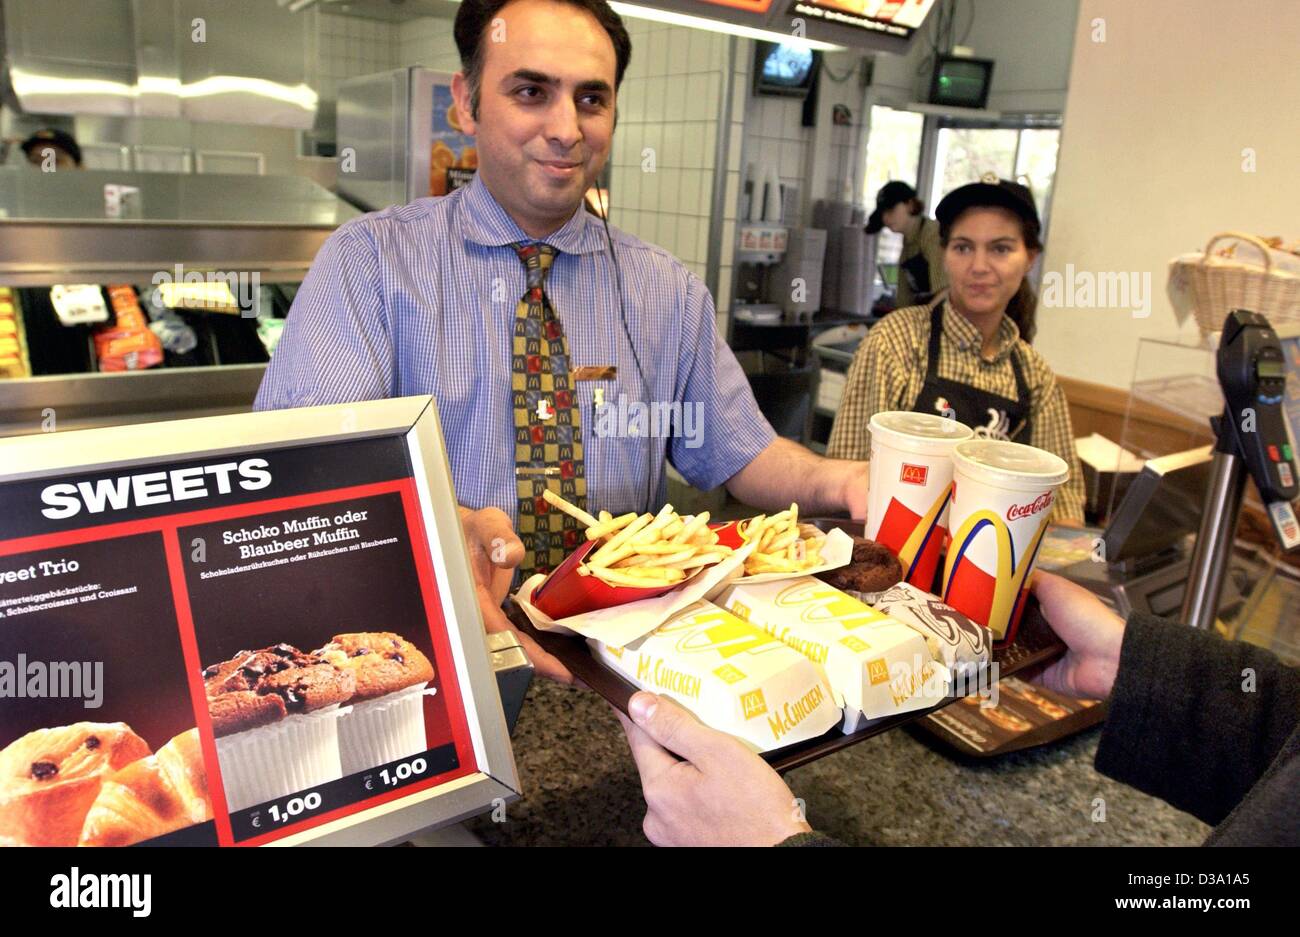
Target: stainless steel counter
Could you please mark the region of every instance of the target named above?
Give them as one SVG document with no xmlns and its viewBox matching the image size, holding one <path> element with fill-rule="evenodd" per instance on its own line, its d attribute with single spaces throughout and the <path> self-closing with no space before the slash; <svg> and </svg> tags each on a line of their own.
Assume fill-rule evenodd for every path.
<svg viewBox="0 0 1300 937">
<path fill-rule="evenodd" d="M 51 426 L 58 431 L 169 420 L 249 411 L 265 370 L 264 363 L 212 367 L 159 369 L 131 372 L 84 374 L 0 381 L 0 437 L 50 431 Z"/>
</svg>

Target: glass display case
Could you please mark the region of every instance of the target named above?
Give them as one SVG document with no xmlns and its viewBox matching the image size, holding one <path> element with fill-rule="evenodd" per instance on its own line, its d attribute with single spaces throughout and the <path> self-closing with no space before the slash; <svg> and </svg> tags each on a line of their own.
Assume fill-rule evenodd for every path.
<svg viewBox="0 0 1300 937">
<path fill-rule="evenodd" d="M 110 170 L 43 172 L 17 167 L 0 170 L 0 289 L 8 290 L 1 309 L 10 325 L 0 327 L 0 354 L 8 337 L 20 351 L 0 373 L 0 436 L 234 412 L 248 409 L 297 288 L 329 233 L 360 212 L 311 180 L 294 176 L 188 175 Z M 86 315 L 59 308 L 54 290 L 80 284 Z M 213 303 L 198 295 L 216 288 L 226 299 Z M 159 287 L 191 294 L 158 298 Z M 119 309 L 123 302 L 134 310 L 126 320 Z"/>
</svg>

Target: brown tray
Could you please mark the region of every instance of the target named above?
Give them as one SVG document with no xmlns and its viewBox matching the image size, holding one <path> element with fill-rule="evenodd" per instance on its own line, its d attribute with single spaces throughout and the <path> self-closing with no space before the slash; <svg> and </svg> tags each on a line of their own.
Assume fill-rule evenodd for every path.
<svg viewBox="0 0 1300 937">
<path fill-rule="evenodd" d="M 594 659 L 584 638 L 543 632 L 536 629 L 517 606 L 510 604 L 506 614 L 517 629 L 530 637 L 567 667 L 574 676 L 624 714 L 631 696 L 639 689 Z M 836 728 L 817 738 L 765 753 L 761 756 L 778 772 L 788 771 L 882 733 L 913 722 L 954 702 L 959 697 L 953 696 L 930 708 L 870 721 L 853 733 L 845 735 Z M 993 657 L 999 677 L 1023 672 L 1052 661 L 1064 652 L 1066 646 L 1052 630 L 1042 615 L 1037 602 L 1031 594 L 1028 599 L 1016 640 L 1008 646 L 994 649 Z M 861 524 L 845 521 L 817 522 L 822 527 L 836 526 L 850 533 L 861 534 Z"/>
</svg>

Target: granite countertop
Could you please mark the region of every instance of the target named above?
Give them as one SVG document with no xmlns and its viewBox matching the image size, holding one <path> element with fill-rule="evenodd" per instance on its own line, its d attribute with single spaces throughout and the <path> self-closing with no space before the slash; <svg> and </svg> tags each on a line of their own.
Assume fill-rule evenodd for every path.
<svg viewBox="0 0 1300 937">
<path fill-rule="evenodd" d="M 1062 742 L 985 761 L 962 760 L 901 729 L 881 735 L 790 772 L 785 778 L 797 797 L 804 798 L 812 827 L 854 845 L 1198 845 L 1211 829 L 1189 815 L 1097 773 L 1092 766 L 1101 728 L 1097 727 Z M 466 825 L 488 845 L 647 845 L 641 826 L 645 810 L 637 773 L 614 711 L 595 693 L 538 679 L 532 685 L 512 739 L 525 797 L 508 808 L 506 821 L 495 824 L 487 814 Z M 1104 801 L 1105 822 L 1094 822 L 1098 797 Z"/>
</svg>

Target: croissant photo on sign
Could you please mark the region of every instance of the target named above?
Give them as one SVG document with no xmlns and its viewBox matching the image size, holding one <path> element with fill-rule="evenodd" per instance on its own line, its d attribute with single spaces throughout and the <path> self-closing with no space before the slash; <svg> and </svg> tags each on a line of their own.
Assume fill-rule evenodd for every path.
<svg viewBox="0 0 1300 937">
<path fill-rule="evenodd" d="M 0 751 L 0 845 L 31 846 L 127 846 L 212 819 L 212 809 L 197 728 L 182 732 L 153 753 L 146 742 L 125 723 L 83 723 L 31 731 Z"/>
</svg>

